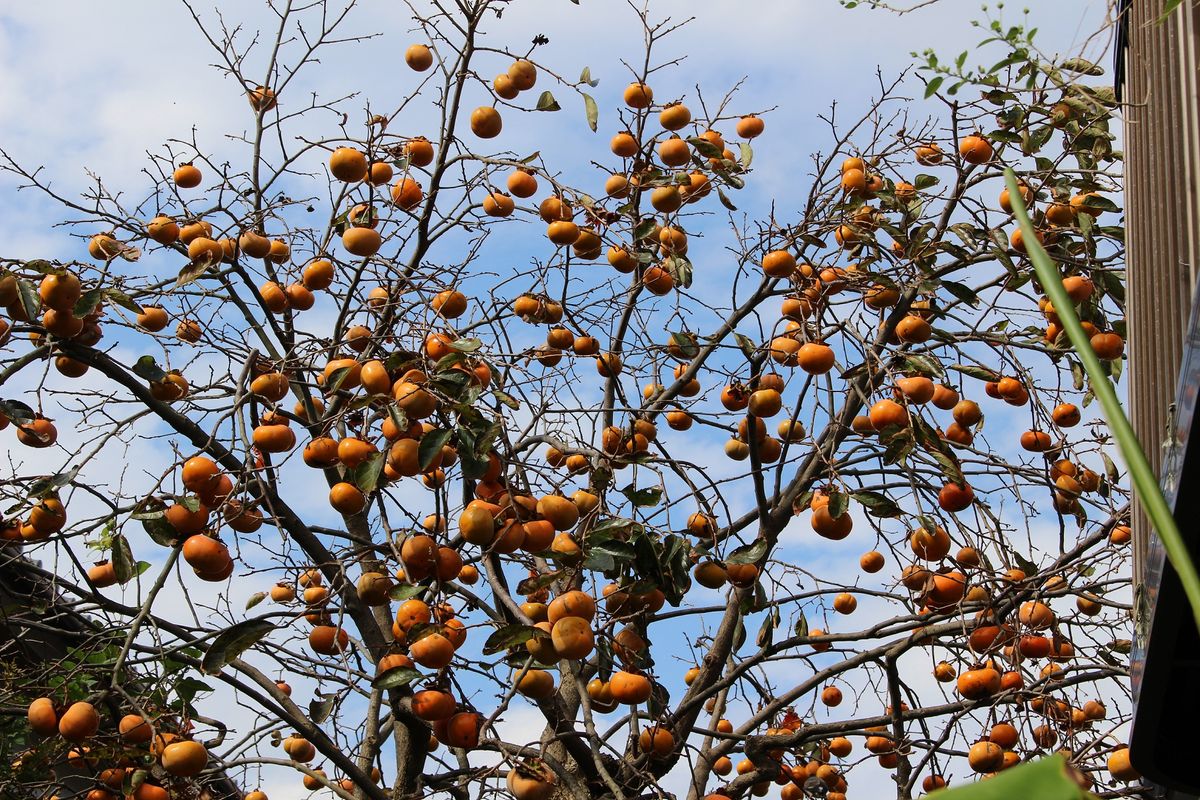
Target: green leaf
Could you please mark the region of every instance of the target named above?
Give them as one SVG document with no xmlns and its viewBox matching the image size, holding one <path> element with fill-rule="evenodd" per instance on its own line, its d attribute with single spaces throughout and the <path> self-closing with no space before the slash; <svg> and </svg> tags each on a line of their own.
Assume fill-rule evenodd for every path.
<svg viewBox="0 0 1200 800">
<path fill-rule="evenodd" d="M 945 374 L 940 362 L 935 359 L 921 355 L 909 355 L 905 357 L 905 369 L 908 371 L 918 372 L 924 375 L 932 377 L 939 377 Z"/>
<path fill-rule="evenodd" d="M 492 391 L 492 395 L 504 405 L 511 409 L 516 410 L 520 409 L 520 402 L 509 394 L 497 389 Z"/>
<path fill-rule="evenodd" d="M 353 367 L 348 366 L 338 368 L 331 373 L 326 384 L 328 391 L 333 392 L 339 391 L 343 384 L 352 371 Z"/>
<path fill-rule="evenodd" d="M 868 491 L 860 491 L 852 494 L 852 498 L 863 506 L 867 513 L 873 516 L 887 518 L 898 517 L 901 512 L 900 507 L 884 495 L 876 492 Z"/>
<path fill-rule="evenodd" d="M 1163 11 L 1157 21 L 1157 24 L 1163 24 L 1172 12 L 1181 5 L 1182 0 L 1166 0 Z"/>
<path fill-rule="evenodd" d="M 22 401 L 16 400 L 0 400 L 0 412 L 13 423 L 19 425 L 26 424 L 33 421 L 35 417 L 35 413 L 32 408 Z"/>
<path fill-rule="evenodd" d="M 1013 551 L 1011 555 L 1018 568 L 1025 572 L 1028 575 L 1035 575 L 1039 572 L 1039 568 L 1036 563 L 1027 558 L 1023 557 L 1020 553 Z"/>
<path fill-rule="evenodd" d="M 1111 212 L 1115 213 L 1121 211 L 1120 207 L 1113 201 L 1105 197 L 1089 193 L 1084 196 L 1081 202 L 1084 207 L 1100 211 Z"/>
<path fill-rule="evenodd" d="M 249 610 L 256 606 L 265 600 L 268 595 L 264 592 L 256 592 L 248 598 L 245 606 L 245 610 Z"/>
<path fill-rule="evenodd" d="M 540 589 L 550 585 L 563 577 L 562 573 L 558 571 L 551 572 L 532 576 L 522 580 L 517 586 L 516 591 L 520 594 L 530 594 Z"/>
<path fill-rule="evenodd" d="M 748 361 L 754 358 L 757 348 L 753 341 L 746 336 L 735 332 L 733 335 L 736 342 Z"/>
<path fill-rule="evenodd" d="M 309 717 L 314 723 L 319 725 L 328 719 L 333 710 L 336 699 L 336 694 L 324 695 L 317 693 L 309 703 Z"/>
<path fill-rule="evenodd" d="M 180 538 L 177 531 L 165 518 L 160 510 L 156 516 L 147 516 L 141 519 L 143 528 L 153 541 L 162 546 L 173 546 Z"/>
<path fill-rule="evenodd" d="M 607 573 L 616 570 L 617 566 L 617 561 L 613 555 L 600 549 L 592 548 L 587 551 L 583 564 L 583 568 L 590 571 Z"/>
<path fill-rule="evenodd" d="M 545 633 L 534 627 L 518 623 L 514 623 L 500 627 L 490 635 L 484 643 L 482 651 L 483 655 L 490 655 L 504 651 L 516 645 L 521 645 L 540 634 Z"/>
<path fill-rule="evenodd" d="M 156 362 L 153 356 L 146 355 L 141 357 L 137 360 L 132 368 L 134 374 L 150 382 L 159 382 L 165 379 L 167 374 Z"/>
<path fill-rule="evenodd" d="M 698 355 L 700 351 L 696 337 L 694 334 L 687 332 L 671 332 L 670 337 L 673 344 L 681 357 L 690 361 Z"/>
<path fill-rule="evenodd" d="M 633 233 L 634 240 L 643 240 L 650 236 L 655 230 L 658 225 L 654 217 L 649 217 L 639 221 L 635 227 Z"/>
<path fill-rule="evenodd" d="M 395 584 L 389 591 L 389 595 L 390 599 L 400 602 L 417 596 L 426 591 L 426 587 L 420 585 L 410 584 Z"/>
<path fill-rule="evenodd" d="M 829 492 L 829 501 L 828 506 L 829 512 L 832 518 L 837 519 L 843 516 L 849 509 L 849 496 L 843 492 L 834 490 Z"/>
<path fill-rule="evenodd" d="M 461 353 L 473 353 L 484 345 L 482 339 L 467 338 L 469 339 L 457 339 L 450 343 L 450 350 L 456 350 Z"/>
<path fill-rule="evenodd" d="M 141 314 L 144 310 L 142 306 L 125 293 L 114 288 L 108 288 L 103 291 L 114 303 L 134 313 Z"/>
<path fill-rule="evenodd" d="M 687 258 L 680 256 L 672 256 L 663 261 L 663 266 L 672 277 L 677 285 L 686 288 L 690 288 L 692 284 L 693 272 L 691 263 Z"/>
<path fill-rule="evenodd" d="M 721 159 L 723 156 L 723 151 L 711 142 L 706 139 L 698 137 L 689 137 L 686 141 L 694 147 L 699 154 L 707 158 L 716 159 Z"/>
<path fill-rule="evenodd" d="M 774 631 L 777 623 L 776 617 L 776 613 L 768 613 L 764 618 L 756 637 L 756 645 L 761 648 L 769 647 L 773 640 Z"/>
<path fill-rule="evenodd" d="M 973 378 L 984 381 L 993 382 L 998 381 L 1000 376 L 993 371 L 981 367 L 968 365 L 954 364 L 947 366 L 951 369 Z"/>
<path fill-rule="evenodd" d="M 599 80 L 592 77 L 590 67 L 585 66 L 581 72 L 579 80 L 579 83 L 583 83 L 593 87 L 597 86 L 599 84 Z"/>
<path fill-rule="evenodd" d="M 190 704 L 197 694 L 203 692 L 207 693 L 213 691 L 212 687 L 206 683 L 197 679 L 190 677 L 184 677 L 175 685 L 175 691 L 184 702 Z"/>
<path fill-rule="evenodd" d="M 421 471 L 427 470 L 437 455 L 441 452 L 442 448 L 451 438 L 453 431 L 446 429 L 434 429 L 421 438 L 418 451 L 419 467 Z"/>
<path fill-rule="evenodd" d="M 1091 76 L 1098 76 L 1104 74 L 1104 70 L 1094 63 L 1083 58 L 1075 57 L 1063 61 L 1059 66 L 1061 69 Z M 1178 2 L 1178 0 L 1169 0 L 1169 2 Z"/>
<path fill-rule="evenodd" d="M 25 263 L 26 268 L 37 272 L 43 275 L 62 275 L 67 271 L 62 267 L 43 259 L 35 259 Z"/>
<path fill-rule="evenodd" d="M 942 473 L 949 481 L 962 485 L 965 480 L 960 468 L 953 458 L 945 453 L 937 450 L 933 450 L 929 453 L 938 463 Z"/>
<path fill-rule="evenodd" d="M 560 111 L 561 107 L 556 100 L 551 92 L 547 90 L 541 93 L 536 104 L 536 110 L 541 111 Z"/>
<path fill-rule="evenodd" d="M 743 142 L 739 145 L 741 156 L 740 164 L 743 169 L 748 169 L 753 159 L 753 151 L 751 145 L 747 142 Z"/>
<path fill-rule="evenodd" d="M 598 119 L 599 111 L 596 102 L 592 96 L 586 93 L 581 93 L 584 101 L 586 118 L 590 129 L 595 133 L 598 128 Z"/>
<path fill-rule="evenodd" d="M 462 352 L 451 352 L 438 360 L 434 366 L 434 371 L 441 373 L 460 363 L 464 362 L 466 358 Z"/>
<path fill-rule="evenodd" d="M 944 280 L 940 283 L 943 287 L 958 299 L 976 307 L 979 303 L 979 297 L 971 288 L 964 284 L 948 280 Z"/>
<path fill-rule="evenodd" d="M 372 687 L 383 690 L 402 687 L 419 680 L 423 677 L 421 672 L 412 667 L 404 666 L 397 666 L 389 669 L 375 677 L 372 681 Z"/>
<path fill-rule="evenodd" d="M 918 174 L 914 179 L 913 184 L 915 189 L 919 191 L 930 188 L 939 184 L 941 180 L 935 176 L 927 174 Z"/>
<path fill-rule="evenodd" d="M 224 667 L 237 658 L 246 650 L 262 639 L 276 628 L 270 620 L 258 618 L 237 623 L 216 637 L 204 655 L 201 666 L 202 671 L 208 674 L 219 674 Z"/>
<path fill-rule="evenodd" d="M 948 230 L 952 231 L 966 246 L 972 246 L 979 237 L 980 230 L 965 222 L 959 222 L 949 226 Z"/>
<path fill-rule="evenodd" d="M 76 303 L 72 312 L 73 316 L 80 318 L 85 317 L 94 311 L 99 304 L 106 293 L 105 289 L 95 288 L 83 293 Z"/>
<path fill-rule="evenodd" d="M 178 274 L 175 284 L 175 289 L 193 282 L 203 275 L 211 267 L 219 263 L 220 259 L 212 254 L 207 252 L 202 258 L 190 262 L 182 268 Z"/>
<path fill-rule="evenodd" d="M 118 534 L 113 537 L 112 544 L 112 562 L 118 583 L 123 584 L 133 579 L 138 574 L 136 564 L 128 541 L 122 534 Z"/>
<path fill-rule="evenodd" d="M 1007 769 L 986 779 L 967 784 L 934 791 L 925 796 L 931 800 L 1010 800 L 1014 798 L 1035 798 L 1039 800 L 1081 800 L 1089 795 L 1069 776 L 1067 763 L 1061 756 L 1056 754 Z"/>
<path fill-rule="evenodd" d="M 588 538 L 593 542 L 604 540 L 627 532 L 633 529 L 640 529 L 640 525 L 632 520 L 621 518 L 610 518 L 598 523 L 589 531 Z"/>
<path fill-rule="evenodd" d="M 622 494 L 636 507 L 651 507 L 656 505 L 660 502 L 663 491 L 661 487 L 650 487 L 642 489 L 637 489 L 632 483 L 621 490 Z"/>
<path fill-rule="evenodd" d="M 632 545 L 615 539 L 608 539 L 596 544 L 591 544 L 589 535 L 588 555 L 597 554 L 607 556 L 616 561 L 625 561 L 632 560 L 636 555 L 636 550 Z"/>
<path fill-rule="evenodd" d="M 366 460 L 353 470 L 353 482 L 365 495 L 375 491 L 379 484 L 379 479 L 383 471 L 385 456 L 381 451 L 371 454 Z"/>
<path fill-rule="evenodd" d="M 39 295 L 30 282 L 22 278 L 18 278 L 17 282 L 19 298 L 22 307 L 27 317 L 31 320 L 35 319 L 41 304 Z"/>
<path fill-rule="evenodd" d="M 755 563 L 762 559 L 766 554 L 769 548 L 769 544 L 767 540 L 763 539 L 759 539 L 749 544 L 741 546 L 730 552 L 724 561 L 729 564 L 748 564 Z"/>
<path fill-rule="evenodd" d="M 927 83 L 924 96 L 927 99 L 933 96 L 937 92 L 944 81 L 944 76 L 936 76 Z"/>
<path fill-rule="evenodd" d="M 721 187 L 717 187 L 717 191 L 719 200 L 725 208 L 731 211 L 737 211 L 736 205 L 730 200 Z"/>
<path fill-rule="evenodd" d="M 70 470 L 47 477 L 40 478 L 27 485 L 26 494 L 31 498 L 42 498 L 53 494 L 63 487 L 71 483 L 78 474 L 80 468 L 78 466 Z"/>
<path fill-rule="evenodd" d="M 1112 483 L 1117 483 L 1120 478 L 1120 471 L 1107 453 L 1102 452 L 1101 454 L 1105 469 L 1105 477 Z"/>
</svg>

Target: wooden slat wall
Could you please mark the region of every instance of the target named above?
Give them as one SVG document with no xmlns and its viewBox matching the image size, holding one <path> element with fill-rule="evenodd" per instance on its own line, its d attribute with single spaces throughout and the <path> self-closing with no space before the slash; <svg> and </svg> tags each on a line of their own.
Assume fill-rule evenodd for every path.
<svg viewBox="0 0 1200 800">
<path fill-rule="evenodd" d="M 1159 466 L 1170 406 L 1175 394 L 1183 342 L 1197 276 L 1197 255 L 1200 250 L 1200 111 L 1197 101 L 1198 40 L 1200 19 L 1195 0 L 1189 0 L 1160 24 L 1162 0 L 1133 0 L 1127 21 L 1128 39 L 1122 96 L 1125 118 L 1128 328 L 1129 375 L 1128 394 L 1132 421 L 1156 470 Z M 1139 580 L 1149 531 L 1143 515 L 1135 510 L 1135 580 Z"/>
</svg>

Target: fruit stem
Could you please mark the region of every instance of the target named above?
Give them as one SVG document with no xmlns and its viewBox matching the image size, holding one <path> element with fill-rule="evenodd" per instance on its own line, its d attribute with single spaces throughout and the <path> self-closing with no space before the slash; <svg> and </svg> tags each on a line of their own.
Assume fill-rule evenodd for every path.
<svg viewBox="0 0 1200 800">
<path fill-rule="evenodd" d="M 1115 437 L 1133 480 L 1135 493 L 1142 502 L 1146 513 L 1162 543 L 1168 559 L 1178 576 L 1189 602 L 1198 631 L 1200 628 L 1200 579 L 1159 484 L 1111 383 L 1078 319 L 1073 302 L 1068 296 L 1060 274 L 1038 239 L 1013 170 L 1005 168 L 1005 179 L 1013 214 L 1019 225 L 1038 278 L 1049 298 L 1088 375 L 1091 388 Z"/>
</svg>

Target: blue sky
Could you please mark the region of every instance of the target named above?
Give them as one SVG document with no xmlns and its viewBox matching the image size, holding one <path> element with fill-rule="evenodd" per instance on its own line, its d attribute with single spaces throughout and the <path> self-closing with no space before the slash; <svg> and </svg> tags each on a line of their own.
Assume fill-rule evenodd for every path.
<svg viewBox="0 0 1200 800">
<path fill-rule="evenodd" d="M 0 17 L 0 146 L 22 164 L 44 166 L 44 179 L 71 198 L 89 186 L 89 169 L 136 205 L 146 194 L 146 152 L 160 153 L 166 139 L 195 137 L 214 161 L 237 160 L 245 147 L 225 135 L 245 130 L 250 121 L 246 102 L 233 82 L 205 66 L 214 59 L 182 5 L 133 0 L 118 5 L 77 2 L 10 7 Z M 767 132 L 754 143 L 755 161 L 749 188 L 735 195 L 735 222 L 778 208 L 791 213 L 807 194 L 812 153 L 828 149 L 828 128 L 816 117 L 836 102 L 838 119 L 851 119 L 869 109 L 878 93 L 876 66 L 888 77 L 911 64 L 909 53 L 931 47 L 951 57 L 980 38 L 967 20 L 979 16 L 978 3 L 953 0 L 902 17 L 876 12 L 843 10 L 834 0 L 766 1 L 743 4 L 672 0 L 652 3 L 659 16 L 695 15 L 694 24 L 664 44 L 664 58 L 683 57 L 682 65 L 654 84 L 658 98 L 685 97 L 695 106 L 697 83 L 716 98 L 746 76 L 732 109 L 766 112 Z M 572 79 L 586 65 L 601 84 L 593 91 L 602 111 L 597 135 L 586 131 L 581 101 L 565 89 L 554 89 L 565 110 L 552 114 L 509 115 L 496 145 L 524 155 L 536 148 L 551 165 L 577 164 L 581 148 L 606 161 L 608 137 L 619 128 L 613 109 L 630 75 L 619 59 L 638 59 L 640 43 L 631 33 L 634 15 L 617 0 L 531 0 L 517 4 L 488 29 L 498 41 L 523 43 L 539 32 L 551 39 L 538 56 Z M 382 37 L 326 51 L 323 66 L 304 74 L 281 101 L 285 104 L 314 93 L 325 99 L 360 91 L 346 109 L 389 108 L 410 88 L 411 77 L 400 60 L 411 25 L 397 3 L 374 0 L 362 3 L 346 28 L 354 32 L 384 31 Z M 76 217 L 31 191 L 14 192 L 14 181 L 0 174 L 0 256 L 82 258 L 90 226 L 51 227 Z M 831 580 L 852 579 L 857 554 L 873 546 L 862 518 L 853 536 L 845 542 L 814 544 L 804 519 L 779 555 Z M 1031 16 L 1049 53 L 1073 51 L 1104 15 L 1102 3 L 1067 0 L 1038 6 Z M 718 208 L 693 231 L 714 242 L 696 254 L 698 299 L 718 303 L 725 286 L 708 275 L 725 275 L 719 241 L 731 220 Z M 506 260 L 529 259 L 527 239 L 515 232 L 497 235 L 486 266 L 503 273 Z M 718 476 L 731 467 L 719 453 L 723 438 L 695 435 L 683 447 Z M 222 12 L 252 28 L 265 20 L 261 5 L 226 2 Z M 276 774 L 266 777 L 272 800 L 303 794 L 295 777 Z M 169 275 L 180 265 L 154 254 L 128 270 Z M 988 433 L 1027 428 L 1016 413 L 989 416 Z M 433 117 L 418 107 L 402 119 L 407 133 L 428 130 Z M 572 166 L 568 179 L 600 188 L 605 172 Z M 228 587 L 232 609 L 261 587 L 246 579 Z M 154 457 L 157 443 L 132 445 L 126 463 Z M 858 769 L 855 789 L 886 785 L 881 775 Z M 326 514 L 322 491 L 313 490 L 299 510 Z M 506 718 L 514 732 L 532 718 L 515 709 Z M 135 358 L 140 352 L 132 341 L 119 352 Z M 871 602 L 862 603 L 859 616 L 872 614 Z M 921 88 L 914 81 L 907 92 L 918 99 Z M 678 677 L 663 670 L 677 691 Z M 466 106 L 484 101 L 481 90 Z"/>
</svg>

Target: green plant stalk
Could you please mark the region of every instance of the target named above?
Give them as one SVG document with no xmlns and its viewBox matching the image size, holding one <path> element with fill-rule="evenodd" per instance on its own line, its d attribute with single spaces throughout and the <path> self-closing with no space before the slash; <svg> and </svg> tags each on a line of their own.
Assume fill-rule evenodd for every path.
<svg viewBox="0 0 1200 800">
<path fill-rule="evenodd" d="M 1056 267 L 1040 243 L 1027 211 L 1016 176 L 1011 168 L 1005 168 L 1005 179 L 1012 208 L 1037 275 L 1055 310 L 1088 375 L 1090 384 L 1132 476 L 1135 491 L 1164 547 L 1168 560 L 1178 575 L 1190 605 L 1198 630 L 1200 630 L 1200 579 L 1153 471 L 1117 396 L 1112 384 L 1082 327 Z"/>
<path fill-rule="evenodd" d="M 1055 754 L 1039 759 L 1026 762 L 1005 770 L 988 779 L 935 791 L 925 796 L 930 800 L 1010 800 L 1015 797 L 1030 798 L 1034 800 L 1082 800 L 1086 798 L 1094 800 L 1096 796 L 1083 790 L 1072 778 L 1068 764 L 1062 755 Z"/>
</svg>

